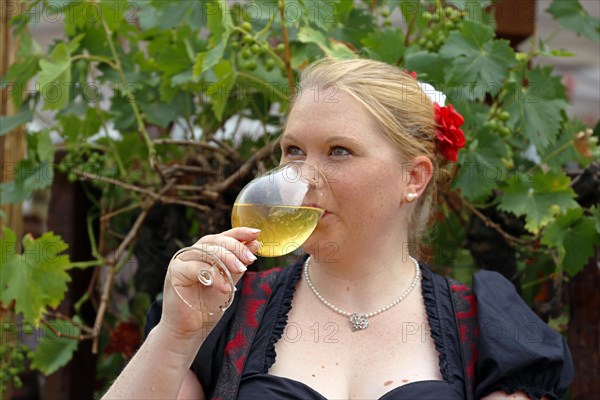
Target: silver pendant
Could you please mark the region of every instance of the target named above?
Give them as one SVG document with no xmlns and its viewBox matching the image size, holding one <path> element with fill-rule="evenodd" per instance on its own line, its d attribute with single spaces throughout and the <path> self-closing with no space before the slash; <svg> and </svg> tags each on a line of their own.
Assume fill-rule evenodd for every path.
<svg viewBox="0 0 600 400">
<path fill-rule="evenodd" d="M 352 331 L 363 330 L 367 329 L 369 325 L 369 321 L 365 315 L 363 314 L 354 313 L 350 315 L 349 319 L 352 326 Z"/>
</svg>

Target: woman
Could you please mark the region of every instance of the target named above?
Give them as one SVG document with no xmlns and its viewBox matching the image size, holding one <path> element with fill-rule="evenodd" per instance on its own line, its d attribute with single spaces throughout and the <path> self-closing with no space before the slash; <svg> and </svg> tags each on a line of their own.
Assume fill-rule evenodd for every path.
<svg viewBox="0 0 600 400">
<path fill-rule="evenodd" d="M 475 315 L 474 302 L 467 312 L 452 293 L 469 289 L 446 281 L 408 256 L 408 250 L 416 248 L 432 211 L 437 186 L 448 180 L 447 167 L 464 141 L 456 125 L 436 133 L 435 106 L 414 78 L 392 66 L 371 60 L 320 61 L 306 69 L 301 78 L 300 93 L 291 110 L 281 142 L 283 163 L 299 159 L 329 171 L 331 194 L 325 214 L 303 248 L 311 258 L 270 275 L 247 274 L 237 286 L 242 289 L 233 306 L 222 316 L 211 318 L 185 306 L 166 279 L 163 304 L 156 304 L 149 314 L 146 341 L 105 396 L 109 398 L 208 398 L 365 399 L 560 398 L 574 375 L 569 351 L 563 339 L 538 319 L 521 300 L 510 283 L 496 273 L 480 272 L 474 278 L 479 336 L 459 319 L 468 314 Z M 258 230 L 239 228 L 201 238 L 195 246 L 221 246 L 221 257 L 237 280 L 243 277 L 246 267 L 256 259 Z M 460 120 L 451 108 L 442 110 Z"/>
</svg>

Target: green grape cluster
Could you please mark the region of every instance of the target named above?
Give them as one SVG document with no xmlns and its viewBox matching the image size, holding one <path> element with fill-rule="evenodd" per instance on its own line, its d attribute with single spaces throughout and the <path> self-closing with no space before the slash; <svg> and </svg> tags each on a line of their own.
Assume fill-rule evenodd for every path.
<svg viewBox="0 0 600 400">
<path fill-rule="evenodd" d="M 97 151 L 91 151 L 87 149 L 81 151 L 69 151 L 58 166 L 59 171 L 66 174 L 69 181 L 72 182 L 76 181 L 79 177 L 73 172 L 75 168 L 79 171 L 87 173 L 94 176 L 102 174 L 105 163 L 105 158 L 103 154 Z"/>
<path fill-rule="evenodd" d="M 506 123 L 510 118 L 510 114 L 499 107 L 493 106 L 490 112 L 489 118 L 484 124 L 484 126 L 497 133 L 504 138 L 508 138 L 511 134 L 511 130 L 507 127 Z"/>
<path fill-rule="evenodd" d="M 390 11 L 389 7 L 384 7 L 380 9 L 380 14 L 383 19 L 383 25 L 386 27 L 390 27 L 392 24 L 392 22 L 390 18 Z"/>
<path fill-rule="evenodd" d="M 257 68 L 259 59 L 263 59 L 265 69 L 269 71 L 273 70 L 276 65 L 276 62 L 266 47 L 268 44 L 258 41 L 253 34 L 253 28 L 251 23 L 246 21 L 241 24 L 240 27 L 244 32 L 237 40 L 233 40 L 230 44 L 231 49 L 237 51 L 240 55 L 243 61 L 242 64 L 242 68 L 249 71 L 253 71 Z M 282 42 L 271 50 L 281 54 L 284 51 L 285 47 Z"/>
<path fill-rule="evenodd" d="M 9 384 L 12 384 L 16 388 L 22 387 L 22 382 L 19 375 L 26 370 L 25 359 L 27 357 L 31 358 L 31 351 L 27 346 L 17 342 L 11 341 L 3 341 L 0 345 L 0 360 L 2 360 L 0 368 L 0 393 L 5 392 Z"/>
<path fill-rule="evenodd" d="M 422 17 L 427 25 L 427 28 L 417 42 L 420 47 L 425 49 L 430 52 L 436 52 L 442 47 L 451 31 L 459 29 L 462 23 L 464 16 L 464 14 L 460 11 L 448 6 L 444 8 L 442 7 L 438 8 L 432 13 L 425 11 L 422 13 Z"/>
</svg>

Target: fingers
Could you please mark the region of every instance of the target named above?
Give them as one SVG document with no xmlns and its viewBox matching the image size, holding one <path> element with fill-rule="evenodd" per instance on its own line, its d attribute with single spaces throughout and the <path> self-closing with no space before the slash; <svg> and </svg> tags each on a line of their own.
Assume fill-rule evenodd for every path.
<svg viewBox="0 0 600 400">
<path fill-rule="evenodd" d="M 222 293 L 226 294 L 231 292 L 231 287 L 228 278 L 217 268 L 211 268 L 218 260 L 225 266 L 230 273 L 235 284 L 246 270 L 248 266 L 256 260 L 254 253 L 258 251 L 261 245 L 257 240 L 261 230 L 242 227 L 229 230 L 219 234 L 204 236 L 192 246 L 200 251 L 184 251 L 177 256 L 171 269 L 174 275 L 170 278 L 184 286 L 196 285 L 199 281 L 199 274 L 203 271 L 210 271 L 209 280 L 212 276 L 213 282 L 210 286 Z"/>
<path fill-rule="evenodd" d="M 259 229 L 244 227 L 235 228 L 222 232 L 220 235 L 228 236 L 242 242 L 249 242 L 253 240 L 257 239 L 260 233 Z"/>
<path fill-rule="evenodd" d="M 231 293 L 232 289 L 228 276 L 222 270 L 222 268 L 216 268 L 216 262 L 212 256 L 199 250 L 191 249 L 178 255 L 173 261 L 169 269 L 171 282 L 178 287 L 190 287 L 203 286 L 205 291 L 214 289 L 224 294 Z M 233 271 L 232 278 L 237 272 Z M 228 270 L 231 268 L 225 266 Z"/>
<path fill-rule="evenodd" d="M 247 266 L 256 260 L 255 254 L 260 247 L 260 243 L 256 240 L 260 234 L 259 230 L 247 228 L 234 228 L 221 234 L 213 235 L 209 235 L 202 238 L 194 245 L 202 248 L 212 253 L 224 262 L 232 272 L 241 273 L 245 272 Z"/>
<path fill-rule="evenodd" d="M 213 312 L 227 306 L 231 301 L 236 284 L 246 270 L 248 266 L 256 260 L 255 253 L 259 250 L 261 245 L 257 239 L 261 230 L 242 227 L 232 229 L 219 234 L 204 236 L 191 247 L 180 250 L 169 265 L 168 275 L 165 284 L 172 288 L 187 305 L 200 311 Z"/>
</svg>

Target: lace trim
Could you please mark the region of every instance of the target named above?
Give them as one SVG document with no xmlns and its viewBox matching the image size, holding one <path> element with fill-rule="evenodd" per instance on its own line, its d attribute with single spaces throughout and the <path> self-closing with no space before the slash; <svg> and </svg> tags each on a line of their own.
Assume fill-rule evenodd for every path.
<svg viewBox="0 0 600 400">
<path fill-rule="evenodd" d="M 289 273 L 290 277 L 286 276 L 287 282 L 278 311 L 275 323 L 266 352 L 264 368 L 264 373 L 268 373 L 268 371 L 275 361 L 276 357 L 275 344 L 280 340 L 287 325 L 288 315 L 292 307 L 292 301 L 296 289 L 296 285 L 302 274 L 302 266 L 306 258 L 304 258 L 299 262 L 287 267 L 291 269 Z"/>
<path fill-rule="evenodd" d="M 437 303 L 435 295 L 435 291 L 432 277 L 432 273 L 427 267 L 420 264 L 423 273 L 421 282 L 422 294 L 430 328 L 430 334 L 434 342 L 435 348 L 439 355 L 439 368 L 444 379 L 446 381 L 450 382 L 451 380 L 448 368 L 448 362 L 444 345 L 444 340 L 442 332 L 441 322 L 438 316 Z"/>
</svg>

